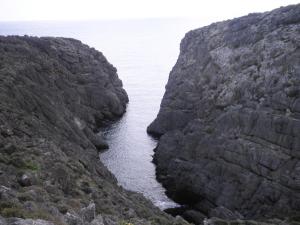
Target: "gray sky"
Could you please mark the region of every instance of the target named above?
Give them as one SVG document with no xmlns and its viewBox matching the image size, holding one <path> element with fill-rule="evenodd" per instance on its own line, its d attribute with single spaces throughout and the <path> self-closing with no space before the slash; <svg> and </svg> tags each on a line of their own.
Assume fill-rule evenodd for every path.
<svg viewBox="0 0 300 225">
<path fill-rule="evenodd" d="M 247 14 L 251 12 L 262 12 L 286 5 L 300 3 L 300 0 L 205 0 L 118 0 L 0 0 L 0 21 L 47 20 L 89 20 L 143 18 L 170 17 L 199 17 L 209 22 L 231 18 Z"/>
</svg>

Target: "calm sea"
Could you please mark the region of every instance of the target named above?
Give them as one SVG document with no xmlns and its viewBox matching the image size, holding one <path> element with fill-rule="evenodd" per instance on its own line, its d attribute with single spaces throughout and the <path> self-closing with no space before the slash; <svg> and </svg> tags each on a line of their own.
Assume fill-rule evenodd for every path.
<svg viewBox="0 0 300 225">
<path fill-rule="evenodd" d="M 48 36 L 73 37 L 103 52 L 109 61 L 115 66 L 129 96 L 130 101 L 125 115 L 111 127 L 105 131 L 110 149 L 100 155 L 100 159 L 117 178 L 120 185 L 129 190 L 136 191 L 142 193 L 156 205 L 162 209 L 177 206 L 174 202 L 168 199 L 161 184 L 156 181 L 155 172 L 155 167 L 152 163 L 153 150 L 157 142 L 147 135 L 146 128 L 156 116 L 164 91 L 164 87 L 167 81 L 169 73 L 175 63 L 179 53 L 179 44 L 185 33 L 191 29 L 199 27 L 201 21 L 182 19 L 144 19 L 142 20 L 135 20 L 83 22 L 0 22 L 0 35 L 19 35 Z"/>
</svg>

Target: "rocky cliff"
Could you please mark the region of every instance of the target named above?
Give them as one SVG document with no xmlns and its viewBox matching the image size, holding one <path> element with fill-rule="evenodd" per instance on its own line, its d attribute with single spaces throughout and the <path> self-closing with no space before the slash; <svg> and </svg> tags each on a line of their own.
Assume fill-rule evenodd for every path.
<svg viewBox="0 0 300 225">
<path fill-rule="evenodd" d="M 155 207 L 141 195 L 123 190 L 117 183 L 115 179 L 99 160 L 98 150 L 106 148 L 106 144 L 98 130 L 106 121 L 110 121 L 122 115 L 125 111 L 128 98 L 117 75 L 116 70 L 101 53 L 76 40 L 61 38 L 39 38 L 31 37 L 1 36 L 0 41 L 0 224 L 8 225 L 12 224 L 25 225 L 37 224 L 42 225 L 64 224 L 75 225 L 164 224 L 184 224 L 180 219 L 176 220 L 162 212 Z"/>
<path fill-rule="evenodd" d="M 260 14 L 252 14 L 239 18 L 218 23 L 188 32 L 181 43 L 179 59 L 170 74 L 158 116 L 148 128 L 148 132 L 161 138 L 155 152 L 154 160 L 157 165 L 157 174 L 159 179 L 167 189 L 168 196 L 180 203 L 189 205 L 183 213 L 189 220 L 200 221 L 205 217 L 217 217 L 227 219 L 254 219 L 261 220 L 271 218 L 283 219 L 300 215 L 300 5 L 295 5 Z"/>
</svg>

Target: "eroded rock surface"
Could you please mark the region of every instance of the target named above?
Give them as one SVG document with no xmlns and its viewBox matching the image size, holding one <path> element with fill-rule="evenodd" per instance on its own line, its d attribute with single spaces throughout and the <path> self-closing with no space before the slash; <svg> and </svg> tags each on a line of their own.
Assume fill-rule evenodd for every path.
<svg viewBox="0 0 300 225">
<path fill-rule="evenodd" d="M 8 37 L 0 37 L 0 224 L 10 225 L 14 224 L 27 225 L 36 224 L 47 225 L 54 224 L 85 225 L 89 224 L 98 225 L 127 224 L 131 222 L 137 224 L 184 224 L 162 212 L 145 199 L 142 195 L 126 191 L 117 185 L 116 179 L 103 165 L 99 160 L 98 151 L 108 146 L 101 135 L 97 135 L 98 130 L 105 121 L 110 121 L 122 115 L 125 111 L 128 98 L 117 75 L 116 70 L 105 58 L 101 53 L 74 39 L 22 37 L 12 36 Z"/>
<path fill-rule="evenodd" d="M 300 13 L 300 5 L 295 5 L 260 14 L 251 14 L 247 16 L 214 24 L 188 32 L 181 43 L 179 59 L 170 74 L 158 116 L 148 128 L 148 132 L 160 137 L 154 160 L 157 165 L 158 178 L 167 189 L 168 195 L 178 202 L 189 205 L 189 210 L 199 211 L 198 216 L 217 217 L 231 220 L 247 218 L 253 219 L 282 218 L 300 214 Z"/>
</svg>

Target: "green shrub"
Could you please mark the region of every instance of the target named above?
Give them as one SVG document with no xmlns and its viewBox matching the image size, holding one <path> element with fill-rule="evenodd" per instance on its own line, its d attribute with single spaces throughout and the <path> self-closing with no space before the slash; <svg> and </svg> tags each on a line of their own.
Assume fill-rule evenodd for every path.
<svg viewBox="0 0 300 225">
<path fill-rule="evenodd" d="M 132 223 L 124 221 L 120 221 L 119 224 L 120 225 L 135 225 Z"/>
<path fill-rule="evenodd" d="M 1 202 L 0 205 L 0 215 L 2 215 L 4 217 L 17 217 L 25 219 L 29 218 L 32 219 L 38 219 L 51 220 L 52 218 L 50 214 L 42 210 L 35 210 L 34 212 L 25 210 L 20 206 L 14 203 L 10 202 Z"/>
<path fill-rule="evenodd" d="M 28 169 L 34 171 L 38 171 L 39 169 L 39 165 L 36 163 L 32 161 L 25 161 L 24 165 L 24 169 Z"/>
<path fill-rule="evenodd" d="M 14 207 L 10 208 L 5 208 L 1 210 L 1 215 L 4 217 L 17 217 L 24 218 L 24 212 L 21 208 L 17 207 Z"/>
</svg>

